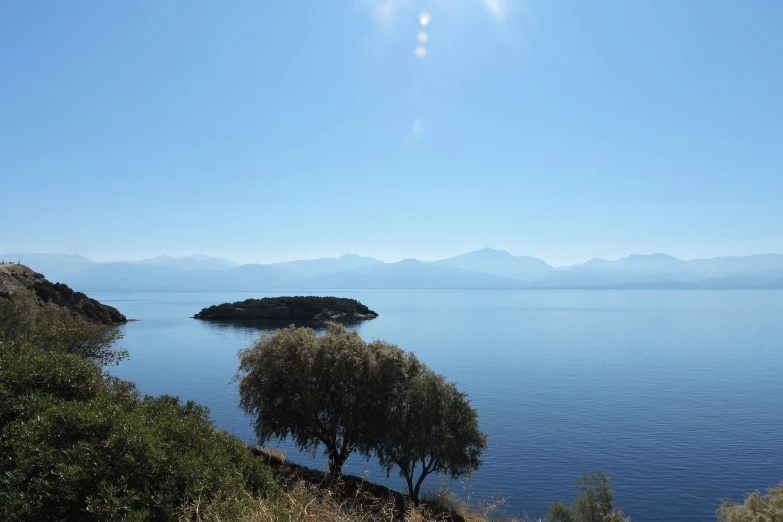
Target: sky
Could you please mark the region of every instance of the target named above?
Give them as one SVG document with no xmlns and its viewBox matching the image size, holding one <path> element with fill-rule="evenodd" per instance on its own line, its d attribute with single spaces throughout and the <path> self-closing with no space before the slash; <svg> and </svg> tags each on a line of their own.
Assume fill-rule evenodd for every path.
<svg viewBox="0 0 783 522">
<path fill-rule="evenodd" d="M 392 261 L 413 257 L 431 261 L 487 246 L 538 257 L 558 266 L 597 257 L 614 259 L 635 253 L 665 252 L 683 259 L 783 251 L 783 3 L 778 0 L 598 0 L 288 0 L 215 2 L 207 0 L 137 2 L 12 0 L 0 3 L 0 202 L 4 217 L 0 232 L 0 251 L 77 253 L 102 261 L 197 253 L 223 256 L 242 263 L 338 256 L 350 252 Z"/>
</svg>

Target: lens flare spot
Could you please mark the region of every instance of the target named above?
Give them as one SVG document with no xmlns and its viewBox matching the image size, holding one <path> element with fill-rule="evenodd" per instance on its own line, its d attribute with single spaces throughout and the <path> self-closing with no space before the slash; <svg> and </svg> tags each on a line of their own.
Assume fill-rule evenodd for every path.
<svg viewBox="0 0 783 522">
<path fill-rule="evenodd" d="M 426 12 L 422 12 L 419 16 L 419 21 L 422 26 L 427 26 L 431 21 L 431 17 L 430 13 Z"/>
<path fill-rule="evenodd" d="M 419 58 L 423 58 L 425 57 L 427 52 L 425 47 L 421 46 L 420 46 L 415 49 L 415 55 Z"/>
<path fill-rule="evenodd" d="M 419 42 L 421 43 L 425 43 L 428 39 L 428 33 L 425 31 L 420 31 L 417 36 Z"/>
</svg>

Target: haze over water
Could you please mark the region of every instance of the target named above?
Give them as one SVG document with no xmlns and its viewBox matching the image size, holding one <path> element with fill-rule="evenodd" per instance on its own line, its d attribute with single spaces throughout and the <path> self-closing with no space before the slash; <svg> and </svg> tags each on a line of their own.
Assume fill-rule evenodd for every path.
<svg viewBox="0 0 783 522">
<path fill-rule="evenodd" d="M 543 516 L 551 500 L 571 500 L 575 476 L 601 468 L 615 480 L 616 504 L 636 521 L 679 520 L 711 522 L 722 498 L 741 499 L 744 492 L 775 485 L 783 474 L 783 418 L 781 414 L 783 361 L 783 291 L 340 291 L 327 294 L 359 299 L 381 316 L 358 327 L 363 339 L 384 339 L 414 352 L 436 371 L 457 382 L 479 411 L 481 426 L 490 436 L 485 462 L 473 480 L 473 496 L 485 499 L 498 491 L 509 497 L 509 511 Z M 236 353 L 260 334 L 256 330 L 211 324 L 189 318 L 206 305 L 277 294 L 261 293 L 91 291 L 89 295 L 141 321 L 124 326 L 123 346 L 132 356 L 111 372 L 136 382 L 143 393 L 177 395 L 210 407 L 217 425 L 254 444 L 250 419 L 237 409 L 238 393 L 230 380 L 237 368 Z M 372 463 L 353 456 L 345 470 L 400 489 L 402 483 L 394 471 L 389 479 Z M 289 443 L 281 444 L 291 460 L 321 468 L 325 459 L 299 454 Z M 436 478 L 427 484 L 434 489 L 439 485 Z"/>
</svg>

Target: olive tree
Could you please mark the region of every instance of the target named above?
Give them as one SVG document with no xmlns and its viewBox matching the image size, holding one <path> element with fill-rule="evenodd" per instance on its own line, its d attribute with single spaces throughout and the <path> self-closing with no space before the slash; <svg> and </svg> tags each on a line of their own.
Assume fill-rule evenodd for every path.
<svg viewBox="0 0 783 522">
<path fill-rule="evenodd" d="M 486 435 L 479 430 L 477 412 L 470 404 L 465 394 L 459 391 L 454 384 L 420 364 L 411 361 L 404 383 L 392 400 L 387 411 L 385 434 L 376 445 L 376 454 L 382 466 L 389 472 L 396 465 L 401 475 L 405 478 L 411 499 L 418 504 L 421 487 L 426 477 L 433 473 L 442 473 L 456 478 L 478 468 L 481 463 L 480 456 L 486 445 Z"/>
<path fill-rule="evenodd" d="M 263 336 L 249 348 L 240 352 L 240 368 L 236 377 L 239 381 L 240 405 L 246 413 L 255 416 L 255 432 L 261 444 L 273 438 L 281 439 L 290 436 L 300 449 L 314 452 L 323 444 L 327 456 L 330 474 L 333 479 L 340 475 L 344 463 L 354 450 L 368 456 L 372 443 L 383 426 L 384 402 L 378 393 L 384 380 L 378 371 L 380 354 L 389 351 L 384 343 L 365 343 L 356 332 L 350 332 L 340 325 L 329 324 L 325 334 L 319 337 L 312 329 L 291 327 Z"/>
<path fill-rule="evenodd" d="M 342 326 L 331 324 L 320 338 L 312 329 L 290 327 L 261 337 L 249 348 L 240 352 L 240 367 L 236 377 L 239 381 L 240 403 L 245 412 L 255 417 L 255 433 L 262 444 L 271 439 L 291 437 L 300 449 L 314 452 L 323 444 L 332 479 L 340 475 L 344 462 L 353 451 L 365 456 L 375 455 L 388 473 L 396 465 L 406 479 L 411 500 L 418 502 L 422 482 L 430 473 L 446 473 L 455 478 L 479 466 L 481 453 L 486 445 L 486 436 L 479 430 L 477 415 L 464 394 L 457 390 L 456 386 L 430 370 L 412 354 L 384 341 L 364 342 L 357 333 L 348 331 Z"/>
</svg>

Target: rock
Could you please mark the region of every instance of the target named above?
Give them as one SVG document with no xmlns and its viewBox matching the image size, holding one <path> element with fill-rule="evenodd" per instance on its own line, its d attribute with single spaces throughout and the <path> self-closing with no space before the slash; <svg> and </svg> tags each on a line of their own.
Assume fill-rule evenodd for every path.
<svg viewBox="0 0 783 522">
<path fill-rule="evenodd" d="M 88 297 L 83 293 L 75 291 L 63 283 L 51 283 L 42 274 L 35 272 L 27 266 L 16 264 L 0 264 L 0 297 L 21 289 L 29 289 L 34 290 L 37 296 L 44 302 L 51 302 L 68 310 L 73 313 L 84 317 L 94 322 L 110 325 L 115 325 L 127 323 L 127 318 L 116 309 Z"/>
</svg>

